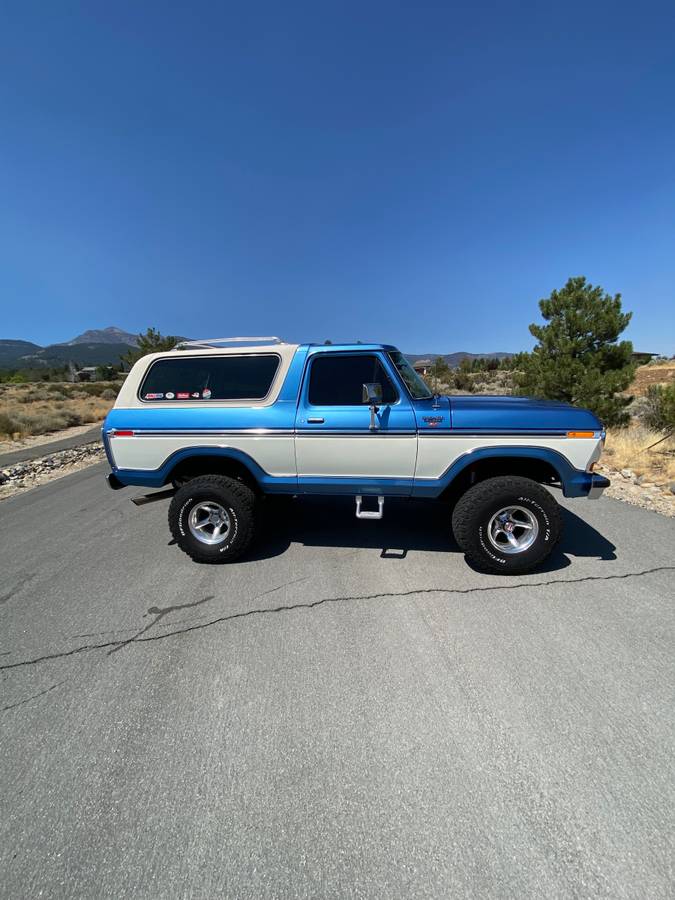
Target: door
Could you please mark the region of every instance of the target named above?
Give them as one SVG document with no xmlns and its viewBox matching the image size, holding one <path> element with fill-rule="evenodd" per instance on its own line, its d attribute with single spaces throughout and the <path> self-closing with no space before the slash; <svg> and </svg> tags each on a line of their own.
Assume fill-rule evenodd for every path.
<svg viewBox="0 0 675 900">
<path fill-rule="evenodd" d="M 341 352 L 320 350 L 310 355 L 301 392 L 296 421 L 296 460 L 300 491 L 323 493 L 353 493 L 406 495 L 411 493 L 416 461 L 417 439 L 413 408 L 385 354 L 376 352 Z M 381 384 L 382 397 L 371 428 L 371 411 L 368 401 L 363 399 L 365 384 Z"/>
</svg>

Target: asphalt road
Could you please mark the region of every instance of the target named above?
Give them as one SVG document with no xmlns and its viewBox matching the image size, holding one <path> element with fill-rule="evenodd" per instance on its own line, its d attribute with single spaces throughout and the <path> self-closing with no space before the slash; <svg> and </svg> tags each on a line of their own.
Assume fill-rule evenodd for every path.
<svg viewBox="0 0 675 900">
<path fill-rule="evenodd" d="M 442 506 L 387 502 L 384 522 L 356 522 L 351 504 L 327 501 L 276 504 L 267 515 L 267 534 L 246 560 L 228 567 L 196 566 L 169 542 L 165 501 L 137 508 L 128 501 L 133 491 L 110 492 L 103 483 L 104 466 L 97 466 L 0 504 L 1 738 L 0 894 L 4 897 L 448 898 L 673 897 L 675 521 L 608 499 L 565 503 L 567 533 L 561 549 L 542 573 L 512 579 L 473 572 L 451 542 Z"/>
<path fill-rule="evenodd" d="M 64 450 L 79 447 L 85 444 L 101 441 L 101 428 L 100 424 L 85 432 L 66 438 L 35 445 L 4 453 L 0 453 L 0 467 L 7 467 L 14 464 L 40 458 Z"/>
</svg>

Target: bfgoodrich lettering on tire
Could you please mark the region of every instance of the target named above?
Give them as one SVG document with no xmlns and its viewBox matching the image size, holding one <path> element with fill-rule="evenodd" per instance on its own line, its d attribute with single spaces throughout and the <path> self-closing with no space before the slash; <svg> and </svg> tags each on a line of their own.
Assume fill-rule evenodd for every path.
<svg viewBox="0 0 675 900">
<path fill-rule="evenodd" d="M 482 481 L 467 490 L 457 503 L 453 512 L 452 523 L 455 539 L 468 558 L 482 569 L 510 574 L 521 574 L 533 570 L 548 556 L 560 538 L 562 528 L 558 504 L 547 490 L 532 480 L 516 476 L 500 476 Z"/>
<path fill-rule="evenodd" d="M 177 490 L 170 505 L 168 515 L 170 530 L 178 546 L 194 560 L 199 562 L 218 563 L 230 562 L 240 557 L 248 547 L 253 536 L 255 521 L 255 495 L 247 486 L 233 479 L 216 475 L 206 475 L 192 479 Z"/>
</svg>

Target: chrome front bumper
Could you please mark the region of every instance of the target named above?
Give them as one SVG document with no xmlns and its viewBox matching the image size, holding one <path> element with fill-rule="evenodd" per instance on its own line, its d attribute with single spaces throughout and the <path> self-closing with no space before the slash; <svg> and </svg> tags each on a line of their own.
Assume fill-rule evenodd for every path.
<svg viewBox="0 0 675 900">
<path fill-rule="evenodd" d="M 598 499 L 604 491 L 611 483 L 609 479 L 604 476 L 593 473 L 591 487 L 587 495 L 588 499 Z"/>
</svg>

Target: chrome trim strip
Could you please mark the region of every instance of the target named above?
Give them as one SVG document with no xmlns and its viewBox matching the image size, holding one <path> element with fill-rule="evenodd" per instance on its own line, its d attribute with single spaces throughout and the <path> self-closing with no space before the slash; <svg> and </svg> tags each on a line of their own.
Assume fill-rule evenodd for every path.
<svg viewBox="0 0 675 900">
<path fill-rule="evenodd" d="M 386 431 L 372 432 L 366 428 L 357 430 L 317 428 L 279 429 L 255 428 L 227 429 L 191 429 L 177 430 L 163 429 L 123 428 L 118 427 L 109 429 L 106 433 L 113 436 L 119 431 L 129 430 L 140 436 L 207 436 L 250 435 L 273 436 L 289 435 L 321 437 L 326 438 L 334 436 L 349 436 L 369 438 L 375 434 L 381 437 L 390 437 L 413 436 L 437 438 L 462 438 L 501 437 L 545 438 L 555 437 L 566 440 L 566 432 L 543 431 L 539 432 L 525 431 L 501 431 L 463 432 L 431 429 Z M 596 436 L 586 440 L 597 440 Z"/>
<path fill-rule="evenodd" d="M 219 429 L 207 430 L 209 429 L 186 429 L 182 430 L 144 429 L 134 428 L 136 429 L 128 429 L 134 431 L 135 436 L 154 436 L 171 437 L 194 436 L 239 436 L 243 435 L 278 436 L 292 436 L 295 432 L 291 429 L 275 429 L 253 428 L 231 429 L 227 430 Z"/>
<path fill-rule="evenodd" d="M 392 438 L 417 436 L 417 431 L 384 431 L 378 430 L 373 432 L 368 429 L 362 430 L 326 430 L 299 429 L 294 433 L 298 437 L 312 437 L 325 438 L 350 436 L 364 438 L 372 438 L 374 436 Z"/>
<path fill-rule="evenodd" d="M 543 438 L 548 437 L 556 437 L 566 439 L 566 431 L 524 431 L 511 430 L 473 431 L 462 431 L 457 429 L 449 430 L 428 429 L 424 428 L 417 432 L 422 437 L 474 438 L 489 437 L 539 437 Z"/>
<path fill-rule="evenodd" d="M 329 431 L 325 430 L 319 431 L 311 429 L 304 430 L 251 428 L 222 430 L 198 430 L 190 429 L 180 430 L 136 429 L 115 429 L 119 430 L 133 430 L 135 436 L 153 436 L 170 437 L 193 436 L 263 436 L 267 437 L 284 436 L 306 436 L 328 438 L 334 436 L 350 436 L 366 438 L 373 438 L 373 433 L 368 430 L 358 431 L 336 430 Z M 382 437 L 406 437 L 415 436 L 418 432 L 412 431 L 383 432 L 379 431 L 375 435 Z M 114 436 L 115 430 L 111 430 L 110 434 Z"/>
</svg>

